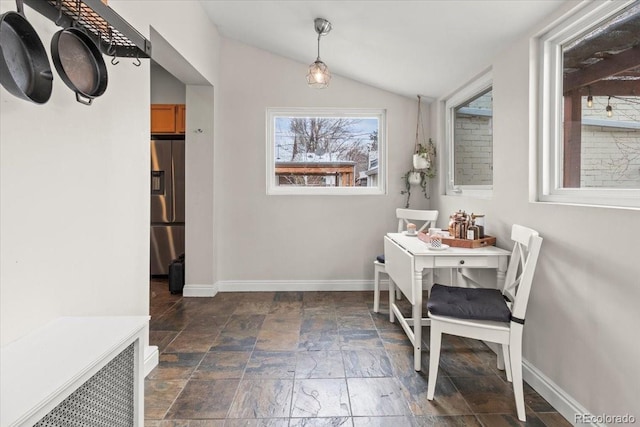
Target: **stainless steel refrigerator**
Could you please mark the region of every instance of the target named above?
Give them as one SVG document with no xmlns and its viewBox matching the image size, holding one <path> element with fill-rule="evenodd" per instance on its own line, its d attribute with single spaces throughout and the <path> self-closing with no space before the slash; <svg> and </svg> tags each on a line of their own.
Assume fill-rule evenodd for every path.
<svg viewBox="0 0 640 427">
<path fill-rule="evenodd" d="M 150 275 L 167 275 L 170 262 L 184 252 L 185 248 L 184 228 L 185 224 L 185 140 L 170 140 L 152 139 L 151 144 L 151 231 L 150 254 Z"/>
</svg>

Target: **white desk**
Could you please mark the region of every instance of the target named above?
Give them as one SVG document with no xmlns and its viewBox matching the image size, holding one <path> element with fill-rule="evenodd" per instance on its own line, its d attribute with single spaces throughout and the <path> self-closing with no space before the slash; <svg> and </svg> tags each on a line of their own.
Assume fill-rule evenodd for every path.
<svg viewBox="0 0 640 427">
<path fill-rule="evenodd" d="M 429 319 L 422 317 L 423 306 L 422 275 L 424 269 L 447 268 L 493 268 L 497 269 L 498 286 L 503 286 L 510 252 L 493 246 L 472 249 L 464 248 L 450 248 L 440 251 L 429 249 L 426 243 L 413 236 L 407 236 L 401 233 L 389 233 L 384 239 L 385 268 L 389 278 L 389 295 L 390 321 L 394 322 L 396 316 L 402 327 L 412 343 L 414 348 L 414 370 L 421 371 L 421 356 L 422 326 L 429 326 Z M 395 291 L 396 286 L 412 305 L 412 318 L 404 318 L 395 301 Z"/>
</svg>

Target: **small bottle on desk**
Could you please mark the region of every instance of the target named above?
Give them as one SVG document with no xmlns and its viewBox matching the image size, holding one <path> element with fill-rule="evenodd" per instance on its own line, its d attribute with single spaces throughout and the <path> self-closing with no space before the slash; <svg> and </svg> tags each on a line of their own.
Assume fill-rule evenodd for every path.
<svg viewBox="0 0 640 427">
<path fill-rule="evenodd" d="M 479 227 L 475 224 L 475 220 L 471 219 L 470 225 L 467 229 L 467 236 L 466 236 L 468 240 L 475 240 L 480 239 L 480 234 Z M 473 215 L 472 213 L 472 217 L 473 219 Z"/>
</svg>

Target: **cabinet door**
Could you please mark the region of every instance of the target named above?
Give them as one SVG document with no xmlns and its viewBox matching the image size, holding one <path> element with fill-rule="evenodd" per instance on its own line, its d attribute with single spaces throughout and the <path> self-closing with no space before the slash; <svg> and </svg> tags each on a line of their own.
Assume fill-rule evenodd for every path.
<svg viewBox="0 0 640 427">
<path fill-rule="evenodd" d="M 185 133 L 186 125 L 186 108 L 185 104 L 179 104 L 175 107 L 177 107 L 176 116 L 176 133 L 180 133 L 184 134 Z"/>
<path fill-rule="evenodd" d="M 151 104 L 151 133 L 176 133 L 176 105 L 172 104 Z"/>
</svg>

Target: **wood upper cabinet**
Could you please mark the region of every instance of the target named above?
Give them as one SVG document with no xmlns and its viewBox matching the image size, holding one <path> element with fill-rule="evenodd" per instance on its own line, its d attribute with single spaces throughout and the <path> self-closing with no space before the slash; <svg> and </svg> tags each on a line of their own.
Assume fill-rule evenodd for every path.
<svg viewBox="0 0 640 427">
<path fill-rule="evenodd" d="M 185 113 L 186 109 L 184 104 L 151 104 L 151 134 L 185 134 Z"/>
<path fill-rule="evenodd" d="M 178 104 L 177 106 L 176 117 L 176 132 L 179 133 L 183 134 L 185 133 L 186 125 L 186 105 L 182 104 Z"/>
</svg>

